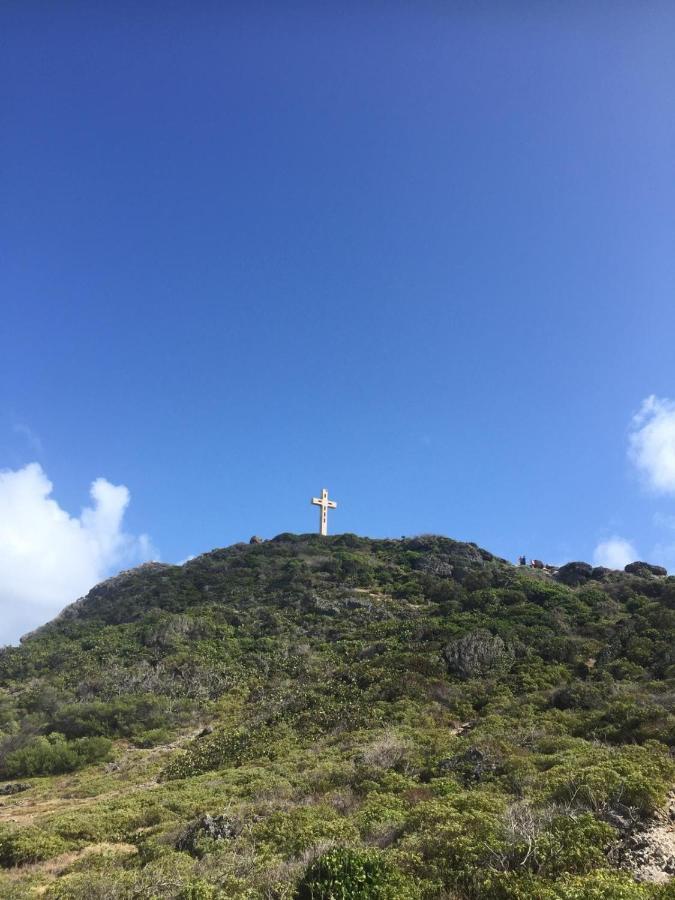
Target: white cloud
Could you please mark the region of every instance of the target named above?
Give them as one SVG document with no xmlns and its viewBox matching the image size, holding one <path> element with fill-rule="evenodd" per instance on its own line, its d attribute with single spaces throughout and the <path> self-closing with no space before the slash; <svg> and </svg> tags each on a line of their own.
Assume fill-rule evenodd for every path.
<svg viewBox="0 0 675 900">
<path fill-rule="evenodd" d="M 629 442 L 629 458 L 643 476 L 648 487 L 659 493 L 675 493 L 675 402 L 652 395 L 644 400 L 638 413 L 633 417 Z"/>
<path fill-rule="evenodd" d="M 594 565 L 607 567 L 613 569 L 623 569 L 625 565 L 638 559 L 637 551 L 631 542 L 618 536 L 614 536 L 605 541 L 601 542 L 596 546 L 593 557 Z"/>
<path fill-rule="evenodd" d="M 136 538 L 123 532 L 122 521 L 131 496 L 125 486 L 116 486 L 101 478 L 94 481 L 90 490 L 93 506 L 83 509 L 79 518 L 71 516 L 51 497 L 52 485 L 39 463 L 32 463 L 21 469 L 0 471 L 0 645 L 14 641 L 23 633 L 47 621 L 64 606 L 81 596 L 115 569 L 137 563 L 152 557 L 154 551 L 146 534 Z"/>
</svg>

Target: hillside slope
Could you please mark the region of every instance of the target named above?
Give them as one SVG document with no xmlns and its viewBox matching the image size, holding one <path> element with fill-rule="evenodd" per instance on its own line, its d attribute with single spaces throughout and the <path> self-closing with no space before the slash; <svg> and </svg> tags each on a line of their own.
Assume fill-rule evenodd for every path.
<svg viewBox="0 0 675 900">
<path fill-rule="evenodd" d="M 0 896 L 63 898 L 463 898 L 568 898 L 673 898 L 672 824 L 667 819 L 668 797 L 675 781 L 673 704 L 675 673 L 675 579 L 570 566 L 554 577 L 510 565 L 476 546 L 434 536 L 398 540 L 282 535 L 271 541 L 213 551 L 178 567 L 151 563 L 104 582 L 54 620 L 0 655 Z"/>
</svg>

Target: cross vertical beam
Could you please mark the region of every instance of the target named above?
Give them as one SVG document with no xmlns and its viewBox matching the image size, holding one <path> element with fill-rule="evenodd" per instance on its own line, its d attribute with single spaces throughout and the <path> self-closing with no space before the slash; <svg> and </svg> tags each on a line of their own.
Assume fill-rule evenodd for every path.
<svg viewBox="0 0 675 900">
<path fill-rule="evenodd" d="M 320 507 L 320 534 L 325 536 L 328 532 L 328 508 L 334 509 L 337 508 L 337 502 L 328 499 L 328 491 L 324 488 L 322 491 L 320 498 L 312 498 L 311 503 Z"/>
</svg>

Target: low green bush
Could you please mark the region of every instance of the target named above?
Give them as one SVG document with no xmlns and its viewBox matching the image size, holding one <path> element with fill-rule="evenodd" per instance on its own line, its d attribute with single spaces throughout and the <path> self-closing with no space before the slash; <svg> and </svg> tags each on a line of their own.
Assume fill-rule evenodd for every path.
<svg viewBox="0 0 675 900">
<path fill-rule="evenodd" d="M 53 733 L 49 735 L 37 737 L 25 746 L 7 754 L 2 767 L 4 774 L 9 777 L 26 777 L 57 774 L 74 771 L 88 764 L 109 758 L 112 743 L 109 739 L 101 737 L 80 738 L 72 741 L 67 740 L 62 734 Z"/>
<path fill-rule="evenodd" d="M 419 893 L 414 883 L 397 872 L 382 853 L 372 850 L 361 850 L 345 848 L 335 848 L 323 854 L 310 864 L 301 879 L 296 892 L 296 900 L 411 900 L 418 897 Z"/>
<path fill-rule="evenodd" d="M 7 868 L 15 867 L 50 859 L 68 850 L 68 844 L 58 836 L 45 831 L 37 827 L 25 827 L 0 831 L 0 866 Z"/>
<path fill-rule="evenodd" d="M 537 873 L 553 877 L 566 873 L 575 874 L 584 874 L 601 867 L 606 863 L 606 853 L 611 843 L 616 837 L 616 830 L 605 823 L 599 821 L 590 814 L 584 814 L 577 817 L 557 817 L 545 832 L 537 841 L 531 864 L 536 867 Z"/>
<path fill-rule="evenodd" d="M 134 735 L 133 740 L 133 744 L 140 748 L 152 748 L 169 742 L 170 738 L 169 732 L 163 727 L 140 732 Z"/>
<path fill-rule="evenodd" d="M 275 852 L 288 856 L 296 856 L 327 841 L 349 843 L 358 841 L 358 830 L 351 820 L 338 814 L 333 808 L 323 804 L 308 806 L 303 806 L 288 810 L 273 813 L 255 826 L 252 836 L 273 848 Z"/>
</svg>

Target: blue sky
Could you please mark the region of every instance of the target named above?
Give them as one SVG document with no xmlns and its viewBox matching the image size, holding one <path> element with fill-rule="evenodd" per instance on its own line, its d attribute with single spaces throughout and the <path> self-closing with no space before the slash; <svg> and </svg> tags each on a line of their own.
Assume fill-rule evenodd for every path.
<svg viewBox="0 0 675 900">
<path fill-rule="evenodd" d="M 440 532 L 514 558 L 521 552 L 547 560 L 592 559 L 598 544 L 620 537 L 640 556 L 675 565 L 675 411 L 675 245 L 675 7 L 669 3 L 241 3 L 39 4 L 17 1 L 0 11 L 0 254 L 0 468 L 6 471 L 2 565 L 20 587 L 0 597 L 0 604 L 31 603 L 21 572 L 40 566 L 52 532 L 32 523 L 43 515 L 79 536 L 69 551 L 56 552 L 40 590 L 47 591 L 68 553 L 95 553 L 85 581 L 150 554 L 172 562 L 258 534 L 314 530 L 317 516 L 308 499 L 326 485 L 339 503 L 330 527 L 372 536 Z M 39 615 L 54 611 L 48 596 Z"/>
</svg>

